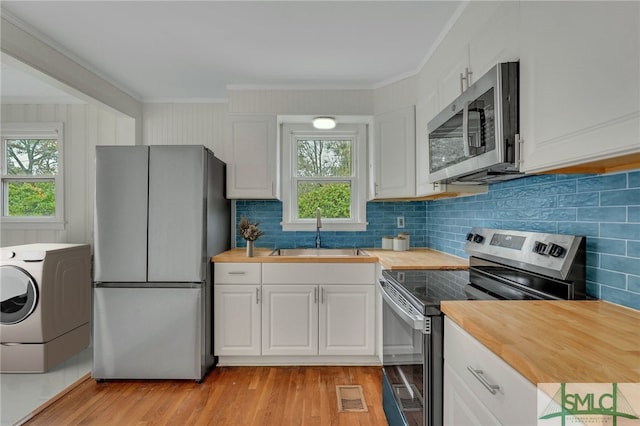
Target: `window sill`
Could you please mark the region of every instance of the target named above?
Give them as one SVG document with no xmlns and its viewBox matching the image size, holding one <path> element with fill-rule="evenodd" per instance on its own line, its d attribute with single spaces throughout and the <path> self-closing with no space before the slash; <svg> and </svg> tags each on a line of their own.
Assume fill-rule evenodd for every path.
<svg viewBox="0 0 640 426">
<path fill-rule="evenodd" d="M 3 230 L 65 230 L 65 222 L 56 220 L 44 220 L 38 219 L 30 220 L 22 218 L 2 218 L 0 224 Z"/>
<path fill-rule="evenodd" d="M 326 231 L 348 232 L 359 231 L 366 231 L 368 223 L 359 223 L 352 222 L 348 223 L 322 223 L 321 232 Z M 284 231 L 306 231 L 315 232 L 317 229 L 314 222 L 313 224 L 303 223 L 299 223 L 281 222 L 283 232 Z"/>
</svg>

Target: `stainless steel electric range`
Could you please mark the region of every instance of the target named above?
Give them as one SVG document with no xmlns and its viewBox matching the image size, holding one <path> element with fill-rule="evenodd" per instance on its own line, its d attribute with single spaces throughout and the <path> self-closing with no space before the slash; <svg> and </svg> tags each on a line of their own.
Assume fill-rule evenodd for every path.
<svg viewBox="0 0 640 426">
<path fill-rule="evenodd" d="M 479 228 L 473 228 L 466 236 L 465 252 L 470 255 L 468 271 L 454 270 L 384 270 L 379 283 L 384 302 L 383 307 L 383 405 L 389 425 L 442 426 L 443 394 L 443 315 L 440 310 L 440 302 L 444 300 L 476 300 L 480 299 L 517 300 L 553 299 L 564 300 L 585 298 L 585 237 L 568 235 Z"/>
</svg>

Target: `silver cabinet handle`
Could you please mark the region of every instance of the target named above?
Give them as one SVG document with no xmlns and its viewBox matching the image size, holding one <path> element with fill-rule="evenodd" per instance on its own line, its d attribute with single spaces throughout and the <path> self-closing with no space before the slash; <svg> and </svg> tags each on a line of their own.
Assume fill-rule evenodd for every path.
<svg viewBox="0 0 640 426">
<path fill-rule="evenodd" d="M 320 289 L 320 303 L 323 304 L 324 304 L 324 290 L 322 286 Z"/>
<path fill-rule="evenodd" d="M 492 394 L 495 395 L 500 388 L 499 385 L 490 384 L 485 377 L 482 370 L 475 369 L 471 366 L 467 366 L 467 370 Z"/>
<path fill-rule="evenodd" d="M 230 275 L 244 275 L 247 273 L 244 271 L 231 271 L 227 273 Z"/>
<path fill-rule="evenodd" d="M 314 288 L 314 304 L 317 304 L 318 300 L 317 288 L 318 287 Z"/>
<path fill-rule="evenodd" d="M 259 304 L 260 302 L 260 288 L 256 288 L 256 304 Z"/>
<path fill-rule="evenodd" d="M 514 152 L 515 162 L 519 172 L 520 171 L 522 170 L 522 164 L 524 163 L 523 154 L 523 149 L 524 140 L 522 139 L 520 134 L 516 134 L 515 137 L 515 143 Z"/>
</svg>

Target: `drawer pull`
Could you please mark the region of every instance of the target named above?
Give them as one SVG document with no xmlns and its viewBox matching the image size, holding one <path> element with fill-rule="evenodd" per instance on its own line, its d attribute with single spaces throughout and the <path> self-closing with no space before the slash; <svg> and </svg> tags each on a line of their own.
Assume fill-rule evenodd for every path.
<svg viewBox="0 0 640 426">
<path fill-rule="evenodd" d="M 230 275 L 244 275 L 247 273 L 244 271 L 231 271 L 227 273 Z"/>
<path fill-rule="evenodd" d="M 471 366 L 467 366 L 467 370 L 492 394 L 495 395 L 500 388 L 499 385 L 490 384 L 485 377 L 483 373 L 483 370 L 479 370 L 475 369 Z"/>
</svg>

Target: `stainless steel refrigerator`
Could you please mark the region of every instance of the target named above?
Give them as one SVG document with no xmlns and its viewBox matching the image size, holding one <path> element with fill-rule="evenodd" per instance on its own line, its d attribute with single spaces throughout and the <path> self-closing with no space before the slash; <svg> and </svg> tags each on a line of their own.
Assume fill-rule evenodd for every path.
<svg viewBox="0 0 640 426">
<path fill-rule="evenodd" d="M 230 202 L 225 199 L 225 164 L 202 145 L 178 145 L 174 146 L 97 146 L 96 151 L 96 176 L 94 233 L 95 249 L 93 299 L 93 347 L 94 351 L 92 375 L 94 379 L 193 379 L 200 381 L 214 364 L 212 345 L 212 295 L 211 256 L 228 249 L 231 242 Z"/>
</svg>

